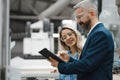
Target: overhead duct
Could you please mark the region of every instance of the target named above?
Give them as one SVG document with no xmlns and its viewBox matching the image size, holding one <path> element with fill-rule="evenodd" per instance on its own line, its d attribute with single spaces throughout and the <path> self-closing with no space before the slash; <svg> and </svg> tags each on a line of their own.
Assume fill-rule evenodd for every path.
<svg viewBox="0 0 120 80">
<path fill-rule="evenodd" d="M 69 3 L 73 0 L 57 0 L 57 2 L 44 11 L 38 16 L 40 20 L 44 18 L 48 18 L 56 15 L 62 11 L 68 4 L 71 4 Z"/>
</svg>

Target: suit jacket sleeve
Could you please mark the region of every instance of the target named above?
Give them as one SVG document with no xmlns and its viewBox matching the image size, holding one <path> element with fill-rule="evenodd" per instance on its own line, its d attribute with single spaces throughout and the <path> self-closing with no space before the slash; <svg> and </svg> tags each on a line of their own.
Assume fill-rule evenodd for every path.
<svg viewBox="0 0 120 80">
<path fill-rule="evenodd" d="M 58 69 L 60 73 L 67 74 L 76 74 L 87 73 L 92 71 L 98 68 L 100 64 L 102 64 L 107 56 L 108 55 L 109 55 L 111 49 L 110 45 L 111 47 L 111 43 L 109 43 L 113 40 L 109 38 L 111 36 L 108 36 L 108 34 L 102 31 L 98 31 L 100 32 L 97 32 L 93 34 L 92 35 L 89 39 L 88 44 L 84 52 L 81 53 L 85 56 L 79 60 L 72 60 L 72 62 L 64 63 L 59 63 L 58 65 Z"/>
</svg>

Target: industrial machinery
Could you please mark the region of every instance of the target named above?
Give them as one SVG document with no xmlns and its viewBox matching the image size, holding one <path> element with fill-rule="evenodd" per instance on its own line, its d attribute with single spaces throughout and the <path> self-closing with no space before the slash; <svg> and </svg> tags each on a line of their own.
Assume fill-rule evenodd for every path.
<svg viewBox="0 0 120 80">
<path fill-rule="evenodd" d="M 102 11 L 99 17 L 100 19 L 111 32 L 113 36 L 114 40 L 115 49 L 114 56 L 113 72 L 113 73 L 117 74 L 120 73 L 120 16 L 118 14 L 117 9 L 117 5 L 116 7 L 115 3 L 116 5 L 115 0 L 110 1 L 108 0 L 102 0 Z M 105 5 L 108 4 L 110 5 Z"/>
</svg>

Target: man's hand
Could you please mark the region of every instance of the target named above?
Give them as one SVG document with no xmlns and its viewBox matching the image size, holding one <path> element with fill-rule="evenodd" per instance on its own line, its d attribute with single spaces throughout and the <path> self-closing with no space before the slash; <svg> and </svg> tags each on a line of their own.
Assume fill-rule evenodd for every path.
<svg viewBox="0 0 120 80">
<path fill-rule="evenodd" d="M 57 61 L 51 57 L 49 57 L 49 61 L 50 61 L 52 66 L 57 67 L 58 67 L 58 61 Z"/>
<path fill-rule="evenodd" d="M 66 51 L 59 51 L 57 55 L 59 57 L 63 60 L 63 61 L 68 62 L 70 58 Z M 50 59 L 48 59 L 52 66 L 57 67 L 58 67 L 58 64 L 59 62 L 51 57 L 48 58 Z"/>
</svg>

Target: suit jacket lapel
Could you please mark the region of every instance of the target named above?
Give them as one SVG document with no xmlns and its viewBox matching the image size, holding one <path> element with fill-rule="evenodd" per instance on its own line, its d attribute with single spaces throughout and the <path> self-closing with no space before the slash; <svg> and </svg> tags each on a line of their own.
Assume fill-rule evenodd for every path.
<svg viewBox="0 0 120 80">
<path fill-rule="evenodd" d="M 96 25 L 97 27 L 94 28 L 88 36 L 84 46 L 81 54 L 80 59 L 87 54 L 85 53 L 87 52 L 85 52 L 89 44 L 90 38 L 90 37 L 96 30 L 97 29 L 100 27 L 102 27 L 100 26 L 104 24 L 101 23 Z"/>
</svg>

